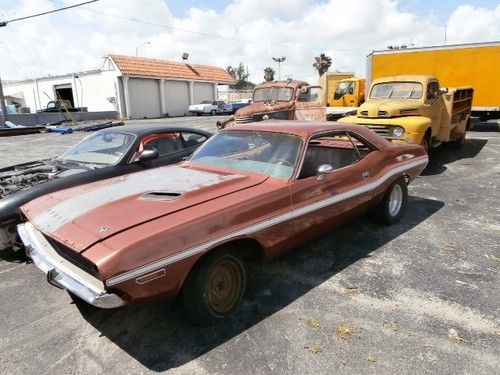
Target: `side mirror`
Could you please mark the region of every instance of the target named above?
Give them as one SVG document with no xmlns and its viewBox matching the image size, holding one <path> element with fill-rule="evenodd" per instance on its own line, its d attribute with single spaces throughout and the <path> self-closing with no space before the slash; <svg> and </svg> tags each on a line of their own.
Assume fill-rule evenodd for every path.
<svg viewBox="0 0 500 375">
<path fill-rule="evenodd" d="M 441 87 L 439 90 L 440 94 L 447 94 L 449 92 L 448 88 L 444 87 Z"/>
<path fill-rule="evenodd" d="M 145 149 L 138 158 L 138 162 L 143 163 L 143 162 L 147 162 L 158 158 L 159 156 L 158 151 L 153 149 Z"/>
<path fill-rule="evenodd" d="M 319 166 L 317 170 L 318 176 L 318 180 L 322 180 L 325 176 L 326 174 L 330 174 L 334 170 L 332 166 L 329 164 L 323 164 Z"/>
</svg>

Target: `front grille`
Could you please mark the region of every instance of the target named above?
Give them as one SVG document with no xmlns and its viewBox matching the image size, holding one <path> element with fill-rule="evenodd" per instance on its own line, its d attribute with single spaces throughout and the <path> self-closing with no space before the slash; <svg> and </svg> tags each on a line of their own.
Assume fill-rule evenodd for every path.
<svg viewBox="0 0 500 375">
<path fill-rule="evenodd" d="M 386 137 L 390 136 L 390 128 L 389 126 L 381 125 L 366 125 L 369 129 L 380 135 L 384 137 Z"/>
<path fill-rule="evenodd" d="M 66 260 L 79 268 L 97 278 L 100 278 L 96 266 L 90 261 L 77 252 L 56 241 L 49 237 L 45 236 L 47 240 L 52 246 L 57 253 Z"/>
<path fill-rule="evenodd" d="M 383 110 L 379 111 L 378 112 L 378 116 L 382 117 L 386 117 L 388 116 L 388 112 Z"/>
<path fill-rule="evenodd" d="M 236 124 L 241 124 L 248 123 L 252 122 L 252 116 L 240 116 L 236 117 L 235 120 L 234 120 Z"/>
<path fill-rule="evenodd" d="M 360 114 L 362 116 L 368 116 L 368 112 L 366 109 L 365 111 L 361 111 Z"/>
</svg>

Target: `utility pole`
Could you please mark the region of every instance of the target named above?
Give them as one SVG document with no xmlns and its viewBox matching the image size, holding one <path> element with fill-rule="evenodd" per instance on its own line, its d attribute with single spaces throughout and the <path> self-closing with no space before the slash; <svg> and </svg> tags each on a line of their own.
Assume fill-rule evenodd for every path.
<svg viewBox="0 0 500 375">
<path fill-rule="evenodd" d="M 286 59 L 286 57 L 284 56 L 282 57 L 277 57 L 279 58 L 273 57 L 273 60 L 276 62 L 278 62 L 278 70 L 279 76 L 278 74 L 279 79 L 277 80 L 281 80 L 281 63 L 285 61 Z"/>
<path fill-rule="evenodd" d="M 7 110 L 5 103 L 4 97 L 2 84 L 1 77 L 0 78 L 0 102 L 3 118 L 3 122 L 4 122 L 8 121 L 8 117 Z"/>
<path fill-rule="evenodd" d="M 444 28 L 444 43 L 446 46 L 447 40 L 447 26 L 445 23 Z"/>
</svg>

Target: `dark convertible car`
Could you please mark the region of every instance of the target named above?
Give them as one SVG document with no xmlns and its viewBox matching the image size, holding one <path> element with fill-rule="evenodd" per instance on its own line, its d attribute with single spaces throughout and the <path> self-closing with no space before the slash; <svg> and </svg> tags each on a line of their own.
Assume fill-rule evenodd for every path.
<svg viewBox="0 0 500 375">
<path fill-rule="evenodd" d="M 37 197 L 56 191 L 82 184 L 139 171 L 149 168 L 176 163 L 186 158 L 201 144 L 210 137 L 211 133 L 196 129 L 166 126 L 161 124 L 139 124 L 101 130 L 91 135 L 59 156 L 53 159 L 27 163 L 0 169 L 0 250 L 11 247 L 16 248 L 16 226 L 19 222 L 19 207 Z"/>
</svg>

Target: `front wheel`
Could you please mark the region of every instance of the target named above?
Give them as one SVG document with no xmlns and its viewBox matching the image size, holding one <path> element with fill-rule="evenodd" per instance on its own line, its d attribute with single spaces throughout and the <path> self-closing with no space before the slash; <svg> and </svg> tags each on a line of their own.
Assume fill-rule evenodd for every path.
<svg viewBox="0 0 500 375">
<path fill-rule="evenodd" d="M 376 222 L 388 225 L 394 224 L 400 220 L 407 205 L 408 195 L 407 186 L 405 181 L 402 177 L 393 183 L 377 206 L 374 207 L 370 213 L 371 219 Z"/>
<path fill-rule="evenodd" d="M 211 110 L 210 114 L 213 116 L 216 114 L 216 110 Z"/>
<path fill-rule="evenodd" d="M 189 276 L 183 289 L 182 296 L 184 308 L 191 322 L 196 325 L 207 325 L 226 317 L 238 306 L 242 299 L 246 288 L 246 270 L 243 260 L 238 256 L 227 250 L 222 250 L 212 254 L 207 255 Z"/>
</svg>

